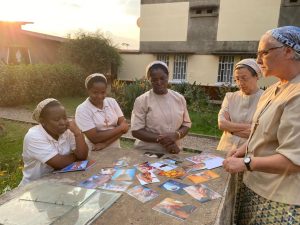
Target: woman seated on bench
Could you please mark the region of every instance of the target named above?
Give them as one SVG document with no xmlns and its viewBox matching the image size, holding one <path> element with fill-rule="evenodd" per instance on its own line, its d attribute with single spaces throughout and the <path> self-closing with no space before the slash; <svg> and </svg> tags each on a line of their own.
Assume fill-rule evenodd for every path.
<svg viewBox="0 0 300 225">
<path fill-rule="evenodd" d="M 49 98 L 39 103 L 33 113 L 33 119 L 37 121 L 39 124 L 29 129 L 24 138 L 23 148 L 23 152 L 22 154 L 24 163 L 23 178 L 20 185 L 24 185 L 34 180 L 38 179 L 54 170 L 61 169 L 76 161 L 85 160 L 88 155 L 88 148 L 85 142 L 84 137 L 74 120 L 70 121 L 67 118 L 65 110 L 61 103 L 55 99 Z"/>
</svg>

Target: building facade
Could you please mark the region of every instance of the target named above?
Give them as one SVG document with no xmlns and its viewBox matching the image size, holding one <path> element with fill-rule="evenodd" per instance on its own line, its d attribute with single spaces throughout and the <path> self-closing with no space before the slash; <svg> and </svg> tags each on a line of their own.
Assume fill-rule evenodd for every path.
<svg viewBox="0 0 300 225">
<path fill-rule="evenodd" d="M 174 82 L 194 82 L 205 85 L 210 85 L 233 84 L 233 67 L 235 63 L 244 58 L 255 58 L 259 39 L 268 30 L 277 27 L 287 25 L 291 25 L 300 26 L 300 0 L 187 0 L 141 0 L 141 6 L 139 22 L 140 26 L 140 50 L 134 54 L 126 52 L 122 52 L 123 64 L 119 71 L 119 79 L 128 80 L 139 79 L 145 75 L 145 67 L 150 61 L 158 59 L 164 61 L 169 65 L 170 71 L 170 79 Z M 267 86 L 275 81 L 274 79 L 263 79 L 260 80 L 261 86 Z"/>
<path fill-rule="evenodd" d="M 58 50 L 62 43 L 68 39 L 55 36 L 34 32 L 23 30 L 22 26 L 33 22 L 12 22 L 0 21 L 0 63 L 5 64 L 32 64 L 43 63 L 50 64 L 58 62 Z"/>
</svg>

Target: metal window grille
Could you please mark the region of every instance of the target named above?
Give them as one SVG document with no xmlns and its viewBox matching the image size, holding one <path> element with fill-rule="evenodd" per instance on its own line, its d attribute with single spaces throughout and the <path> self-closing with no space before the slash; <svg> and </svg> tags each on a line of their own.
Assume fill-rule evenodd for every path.
<svg viewBox="0 0 300 225">
<path fill-rule="evenodd" d="M 160 54 L 158 55 L 157 56 L 157 60 L 164 62 L 168 65 L 166 66 L 169 66 L 169 55 L 164 54 Z"/>
<path fill-rule="evenodd" d="M 233 81 L 233 70 L 234 60 L 234 56 L 220 56 L 219 59 L 218 77 L 218 82 L 225 83 L 232 83 Z"/>
<path fill-rule="evenodd" d="M 187 66 L 187 56 L 185 55 L 175 55 L 174 60 L 174 65 L 173 80 L 184 81 L 186 80 Z"/>
</svg>

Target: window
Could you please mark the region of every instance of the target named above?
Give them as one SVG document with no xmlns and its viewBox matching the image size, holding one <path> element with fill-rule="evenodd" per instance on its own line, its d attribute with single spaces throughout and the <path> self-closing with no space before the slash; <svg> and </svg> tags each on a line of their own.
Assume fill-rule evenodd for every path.
<svg viewBox="0 0 300 225">
<path fill-rule="evenodd" d="M 218 82 L 223 83 L 232 83 L 233 81 L 233 70 L 234 60 L 234 56 L 220 56 L 219 59 L 218 77 Z"/>
<path fill-rule="evenodd" d="M 218 6 L 216 5 L 207 6 L 201 5 L 196 5 L 191 7 L 190 8 L 190 17 L 202 17 L 213 16 L 217 16 L 218 14 Z"/>
<path fill-rule="evenodd" d="M 31 62 L 30 53 L 28 48 L 22 47 L 9 47 L 8 52 L 8 64 L 15 64 L 13 65 L 22 64 L 30 64 Z"/>
<path fill-rule="evenodd" d="M 186 80 L 187 66 L 187 56 L 185 55 L 175 55 L 174 60 L 174 68 L 173 77 L 173 81 L 184 81 Z"/>
<path fill-rule="evenodd" d="M 158 55 L 157 56 L 157 60 L 161 61 L 166 63 L 169 68 L 169 55 L 164 54 L 160 54 Z"/>
</svg>

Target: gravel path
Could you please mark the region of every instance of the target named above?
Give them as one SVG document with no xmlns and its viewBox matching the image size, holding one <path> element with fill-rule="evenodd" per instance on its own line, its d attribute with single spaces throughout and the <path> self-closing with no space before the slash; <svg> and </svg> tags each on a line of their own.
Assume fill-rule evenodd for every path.
<svg viewBox="0 0 300 225">
<path fill-rule="evenodd" d="M 190 134 L 186 136 L 183 140 L 183 146 L 186 148 L 202 150 L 215 150 L 217 146 L 219 139 L 214 137 L 206 137 L 208 136 Z M 0 107 L 0 118 L 8 119 L 11 120 L 18 121 L 35 124 L 36 122 L 31 119 L 32 112 L 26 109 L 19 107 Z M 132 138 L 130 130 L 127 134 L 123 135 L 123 137 L 128 138 Z"/>
</svg>

